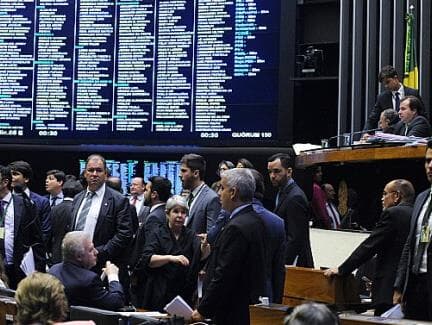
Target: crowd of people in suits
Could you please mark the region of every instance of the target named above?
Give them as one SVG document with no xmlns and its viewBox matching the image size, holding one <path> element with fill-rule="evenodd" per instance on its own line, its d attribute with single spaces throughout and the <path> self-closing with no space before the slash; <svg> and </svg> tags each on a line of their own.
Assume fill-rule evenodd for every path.
<svg viewBox="0 0 432 325">
<path fill-rule="evenodd" d="M 322 184 L 322 169 L 314 170 L 312 204 L 293 177 L 294 157 L 291 153 L 278 153 L 268 158 L 267 167 L 270 182 L 277 191 L 274 210 L 270 211 L 263 206 L 264 176 L 249 162 L 242 161 L 237 166 L 226 160 L 219 164 L 220 180 L 210 187 L 205 183 L 206 162 L 203 156 L 188 153 L 182 157 L 179 177 L 187 194 L 172 196 L 170 180 L 160 176 L 151 177 L 146 183 L 141 176 L 133 178 L 128 198 L 116 189 L 115 180 L 110 184 L 105 158 L 96 153 L 88 157 L 82 180 L 57 170 L 47 171 L 46 188 L 49 193 L 45 198 L 29 190 L 32 173 L 31 166 L 22 160 L 0 167 L 0 241 L 4 272 L 0 269 L 0 279 L 13 290 L 26 276 L 20 266 L 24 254 L 32 247 L 36 271 L 50 273 L 62 283 L 69 304 L 117 310 L 130 304 L 146 309 L 163 311 L 165 305 L 179 294 L 194 308 L 192 319 L 199 321 L 211 318 L 218 324 L 249 324 L 249 304 L 258 302 L 259 296 L 267 296 L 271 302 L 282 302 L 285 265 L 313 267 L 309 233 L 311 213 L 327 217 L 320 219 L 322 227 L 336 230 L 341 222 L 339 215 L 330 215 L 335 207 L 335 191 L 331 184 Z M 416 319 L 430 319 L 428 286 L 430 281 L 427 269 L 428 259 L 430 199 L 429 191 L 420 194 L 414 204 L 414 188 L 408 180 L 396 179 L 387 184 L 382 194 L 383 212 L 375 229 L 343 264 L 326 272 L 326 276 L 345 276 L 376 255 L 376 269 L 372 291 L 377 316 L 400 300 L 406 302 L 408 317 Z M 427 148 L 425 166 L 428 179 L 432 184 L 432 141 Z M 419 291 L 425 300 L 419 307 Z"/>
<path fill-rule="evenodd" d="M 59 279 L 70 304 L 83 305 L 115 310 L 132 303 L 136 307 L 163 311 L 164 306 L 178 294 L 196 308 L 192 317 L 197 320 L 212 318 L 218 323 L 246 324 L 249 320 L 248 304 L 258 302 L 258 296 L 268 296 L 270 301 L 281 302 L 282 298 L 285 264 L 313 266 L 309 240 L 309 216 L 306 196 L 291 177 L 294 160 L 289 154 L 277 154 L 269 159 L 269 172 L 272 183 L 279 191 L 274 213 L 266 209 L 261 202 L 264 195 L 264 178 L 247 159 L 240 159 L 236 166 L 226 161 L 220 165 L 220 179 L 213 189 L 205 183 L 206 163 L 204 157 L 196 154 L 185 154 L 181 160 L 180 178 L 186 195 L 172 195 L 170 180 L 156 175 L 145 182 L 142 177 L 133 177 L 129 198 L 120 193 L 117 180 L 109 176 L 104 157 L 98 154 L 88 156 L 81 180 L 56 169 L 47 172 L 46 189 L 49 194 L 43 197 L 29 190 L 33 170 L 26 161 L 17 161 L 0 168 L 0 187 L 1 209 L 0 241 L 4 267 L 4 283 L 14 290 L 26 276 L 20 266 L 24 255 L 32 248 L 37 271 L 49 273 Z M 298 210 L 292 220 L 287 219 L 294 207 Z M 202 282 L 202 288 L 198 289 L 197 282 Z"/>
</svg>

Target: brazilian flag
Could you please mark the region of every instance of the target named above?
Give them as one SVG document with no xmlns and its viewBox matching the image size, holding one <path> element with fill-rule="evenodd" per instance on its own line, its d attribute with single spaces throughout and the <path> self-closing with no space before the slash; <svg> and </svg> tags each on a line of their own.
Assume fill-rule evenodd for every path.
<svg viewBox="0 0 432 325">
<path fill-rule="evenodd" d="M 414 16 L 412 12 L 408 12 L 406 16 L 406 37 L 405 52 L 404 75 L 403 84 L 408 87 L 418 89 L 418 66 L 416 56 L 416 42 L 414 30 Z"/>
</svg>

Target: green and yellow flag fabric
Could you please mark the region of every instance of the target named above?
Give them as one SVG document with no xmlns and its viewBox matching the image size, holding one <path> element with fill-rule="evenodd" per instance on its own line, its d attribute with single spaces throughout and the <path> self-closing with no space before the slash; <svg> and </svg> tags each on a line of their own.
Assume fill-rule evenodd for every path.
<svg viewBox="0 0 432 325">
<path fill-rule="evenodd" d="M 414 16 L 412 12 L 408 12 L 406 16 L 406 37 L 405 52 L 404 75 L 403 84 L 408 87 L 418 89 L 418 67 L 416 55 L 416 39 L 414 31 Z"/>
</svg>

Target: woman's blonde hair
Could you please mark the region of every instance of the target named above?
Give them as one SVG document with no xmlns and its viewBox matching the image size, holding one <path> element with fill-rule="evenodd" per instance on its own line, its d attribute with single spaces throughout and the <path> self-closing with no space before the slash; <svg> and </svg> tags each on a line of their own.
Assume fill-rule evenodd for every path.
<svg viewBox="0 0 432 325">
<path fill-rule="evenodd" d="M 20 282 L 16 291 L 15 296 L 17 307 L 17 318 L 18 324 L 29 324 L 35 322 L 45 324 L 49 324 L 60 321 L 65 320 L 68 310 L 68 304 L 62 283 L 55 277 L 49 274 L 34 272 Z"/>
</svg>

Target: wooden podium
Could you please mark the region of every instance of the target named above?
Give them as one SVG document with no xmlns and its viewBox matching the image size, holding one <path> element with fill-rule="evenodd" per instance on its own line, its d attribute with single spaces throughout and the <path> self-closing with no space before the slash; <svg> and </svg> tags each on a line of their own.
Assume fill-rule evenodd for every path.
<svg viewBox="0 0 432 325">
<path fill-rule="evenodd" d="M 360 304 L 360 299 L 358 293 L 358 288 L 353 275 L 346 277 L 334 277 L 330 279 L 324 276 L 324 271 L 315 269 L 287 266 L 286 267 L 283 304 L 293 307 L 303 303 L 307 301 L 311 301 L 335 305 L 339 305 Z"/>
</svg>

